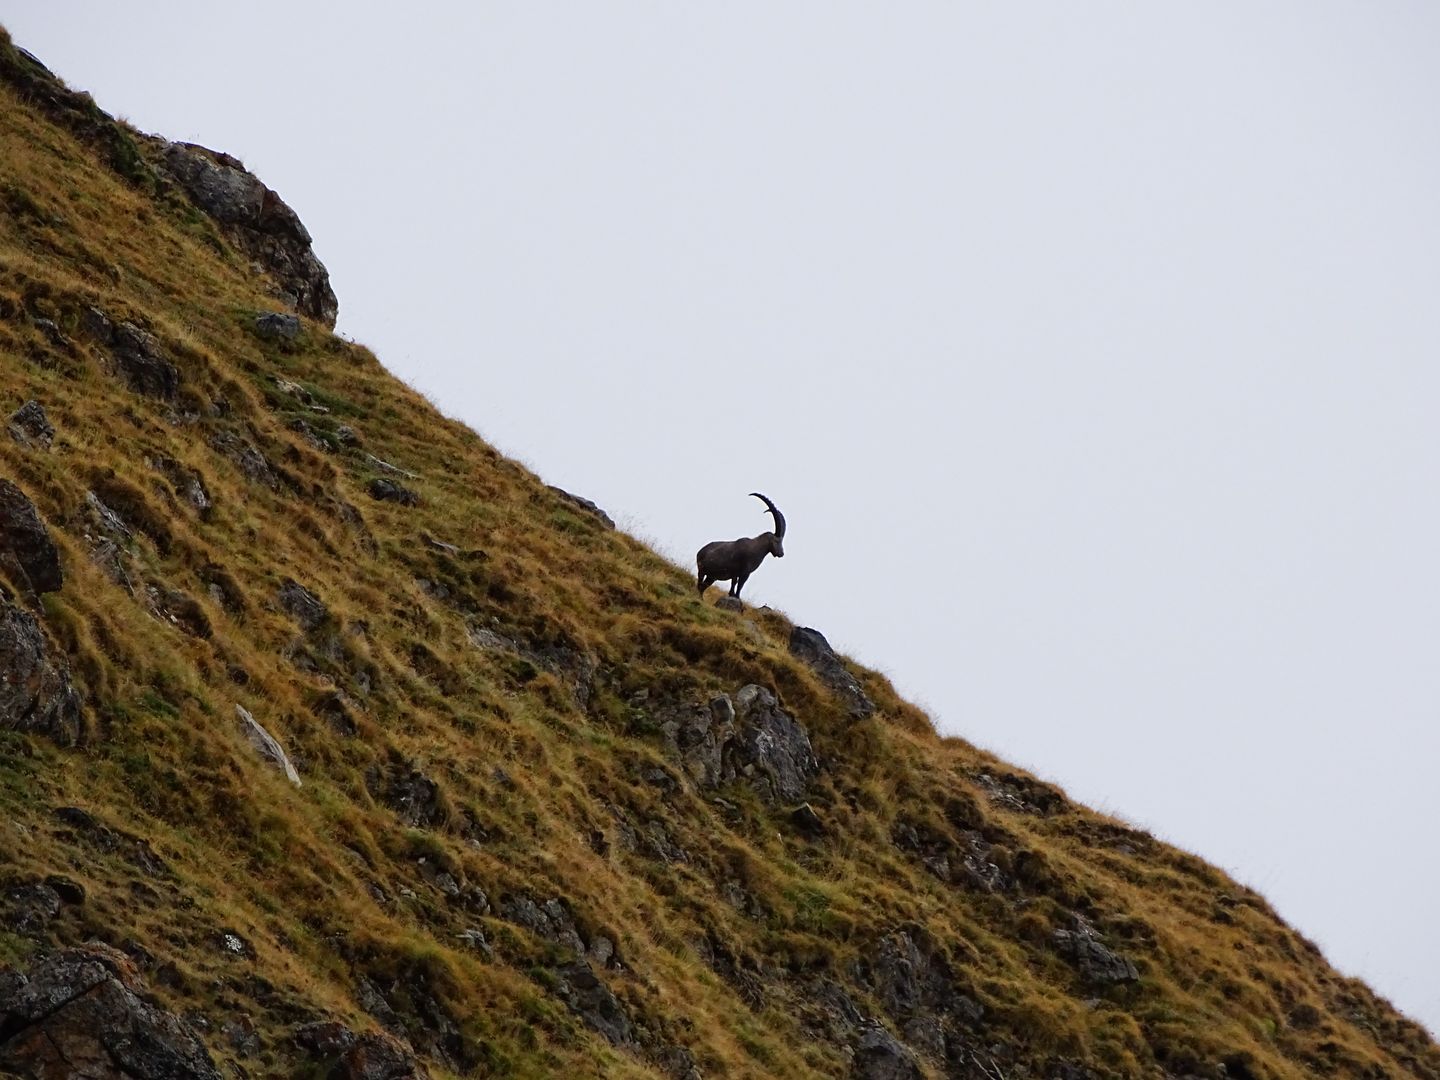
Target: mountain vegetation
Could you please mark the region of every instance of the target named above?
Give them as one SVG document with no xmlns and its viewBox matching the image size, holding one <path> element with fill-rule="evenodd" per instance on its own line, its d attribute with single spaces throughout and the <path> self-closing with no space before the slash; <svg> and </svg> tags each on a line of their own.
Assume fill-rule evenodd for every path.
<svg viewBox="0 0 1440 1080">
<path fill-rule="evenodd" d="M 107 115 L 3 36 L 0 70 L 0 454 L 0 1072 L 23 1076 L 642 1077 L 1090 1078 L 1440 1078 L 1440 1052 L 1424 1030 L 1326 960 L 1257 894 L 1205 863 L 934 727 L 880 675 L 854 665 L 785 613 L 697 598 L 693 577 L 613 526 L 594 506 L 549 486 L 389 374 L 367 350 L 332 333 L 338 304 L 298 216 L 234 157 L 142 134 Z"/>
</svg>

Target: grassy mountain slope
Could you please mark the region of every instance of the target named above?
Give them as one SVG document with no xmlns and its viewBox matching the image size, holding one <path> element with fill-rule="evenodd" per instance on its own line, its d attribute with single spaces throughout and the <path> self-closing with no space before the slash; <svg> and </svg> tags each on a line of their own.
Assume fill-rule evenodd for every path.
<svg viewBox="0 0 1440 1080">
<path fill-rule="evenodd" d="M 84 701 L 82 738 L 72 747 L 32 731 L 0 732 L 0 964 L 23 965 L 41 950 L 97 939 L 135 957 L 158 1003 L 191 1019 L 215 1058 L 238 1075 L 323 1075 L 327 1066 L 294 1039 L 303 1024 L 334 1017 L 357 1031 L 388 1028 L 434 1076 L 969 1076 L 1440 1077 L 1440 1049 L 1363 984 L 1339 975 L 1257 895 L 1198 859 L 1093 811 L 958 739 L 944 739 L 877 674 L 848 666 L 874 714 L 856 716 L 856 693 L 791 653 L 792 622 L 769 609 L 737 614 L 696 599 L 690 575 L 563 498 L 388 374 L 371 354 L 306 319 L 296 340 L 261 335 L 255 317 L 281 309 L 274 282 L 168 180 L 156 145 L 103 116 L 53 107 L 45 79 L 5 38 L 0 107 L 0 403 L 6 413 L 34 398 L 56 431 L 50 447 L 0 436 L 0 471 L 33 501 L 59 550 L 64 586 L 35 600 L 10 570 L 7 604 L 33 611 Z M 771 776 L 760 752 L 733 742 L 719 775 L 696 764 L 728 708 L 784 726 L 747 685 L 765 688 L 806 732 L 819 767 L 800 767 L 800 790 Z M 246 740 L 237 704 L 274 735 L 294 759 L 298 787 Z M 57 874 L 83 887 L 84 901 L 35 915 L 33 885 Z"/>
</svg>

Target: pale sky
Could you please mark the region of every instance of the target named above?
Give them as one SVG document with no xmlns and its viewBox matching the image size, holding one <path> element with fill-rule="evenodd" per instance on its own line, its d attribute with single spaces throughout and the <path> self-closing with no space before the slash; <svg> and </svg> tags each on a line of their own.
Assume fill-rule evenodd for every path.
<svg viewBox="0 0 1440 1080">
<path fill-rule="evenodd" d="M 700 544 L 769 527 L 752 490 L 766 491 L 791 520 L 785 560 L 765 563 L 745 589 L 889 676 L 940 725 L 1221 866 L 1261 891 L 1343 971 L 1363 977 L 1409 1015 L 1440 1031 L 1436 764 L 1440 736 L 1440 7 L 1432 3 L 724 3 L 311 4 L 0 0 L 0 18 L 21 45 L 136 126 L 237 154 L 299 211 L 341 297 L 340 331 L 372 347 L 390 369 L 550 481 L 597 500 L 625 526 L 689 567 Z"/>
</svg>

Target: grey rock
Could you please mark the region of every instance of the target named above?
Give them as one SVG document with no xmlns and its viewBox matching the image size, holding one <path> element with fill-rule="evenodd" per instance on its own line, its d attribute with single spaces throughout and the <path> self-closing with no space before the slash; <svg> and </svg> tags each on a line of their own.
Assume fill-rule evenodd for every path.
<svg viewBox="0 0 1440 1080">
<path fill-rule="evenodd" d="M 18 444 L 29 446 L 38 446 L 47 450 L 51 445 L 56 432 L 38 401 L 31 399 L 22 404 L 10 417 L 8 428 L 10 435 Z"/>
<path fill-rule="evenodd" d="M 741 613 L 745 610 L 743 602 L 740 598 L 731 596 L 722 596 L 716 600 L 715 605 L 717 609 L 729 611 L 735 613 Z"/>
<path fill-rule="evenodd" d="M 554 485 L 547 485 L 547 489 L 563 501 L 584 511 L 596 518 L 605 529 L 612 530 L 616 528 L 615 523 L 605 511 L 592 501 L 583 497 L 576 495 Z"/>
<path fill-rule="evenodd" d="M 371 497 L 379 501 L 393 502 L 405 506 L 416 506 L 420 501 L 418 493 L 394 481 L 382 478 L 373 478 L 368 483 L 367 490 Z"/>
<path fill-rule="evenodd" d="M 219 1073 L 200 1039 L 183 1020 L 142 999 L 143 984 L 130 959 L 116 950 L 94 943 L 48 955 L 23 973 L 0 973 L 0 1074 L 36 1077 L 77 1077 L 98 1080 L 221 1080 Z"/>
<path fill-rule="evenodd" d="M 344 1052 L 330 1076 L 334 1080 L 424 1080 L 429 1074 L 413 1053 L 395 1039 L 385 1034 L 372 1032 L 361 1035 L 353 1046 Z"/>
<path fill-rule="evenodd" d="M 567 950 L 578 958 L 587 955 L 587 948 L 565 903 L 557 897 L 539 904 L 529 896 L 521 894 L 507 899 L 500 905 L 500 915 L 506 919 L 526 928 L 542 939 Z"/>
<path fill-rule="evenodd" d="M 165 167 L 198 208 L 215 220 L 230 241 L 262 266 L 300 311 L 333 330 L 339 305 L 329 281 L 328 272 L 312 250 L 310 234 L 293 210 L 274 192 L 229 155 L 189 143 L 161 143 Z"/>
<path fill-rule="evenodd" d="M 280 769 L 295 786 L 301 786 L 301 780 L 283 747 L 254 717 L 245 707 L 237 703 L 234 709 L 243 734 L 260 755 Z"/>
<path fill-rule="evenodd" d="M 54 656 L 36 618 L 30 613 L 0 598 L 0 728 L 42 734 L 62 746 L 74 746 L 81 740 L 83 729 L 80 696 L 71 683 L 68 665 L 62 657 Z"/>
<path fill-rule="evenodd" d="M 256 333 L 262 338 L 291 344 L 298 339 L 303 328 L 299 318 L 292 314 L 271 312 L 258 315 L 254 323 Z"/>
<path fill-rule="evenodd" d="M 11 887 L 4 895 L 5 921 L 7 929 L 22 935 L 35 935 L 58 915 L 62 907 L 62 899 L 55 889 L 43 882 L 32 882 Z"/>
<path fill-rule="evenodd" d="M 89 308 L 83 320 L 84 329 L 109 353 L 115 371 L 133 392 L 166 401 L 173 401 L 178 394 L 181 380 L 180 371 L 164 354 L 157 340 L 147 331 L 129 322 L 115 323 L 103 312 L 96 308 Z"/>
<path fill-rule="evenodd" d="M 287 577 L 283 582 L 277 596 L 280 606 L 297 621 L 304 631 L 310 632 L 316 630 L 330 620 L 330 612 L 324 603 L 312 592 L 294 580 Z"/>
<path fill-rule="evenodd" d="M 788 651 L 814 670 L 823 682 L 839 695 L 855 718 L 864 719 L 874 714 L 875 706 L 820 631 L 805 627 L 795 627 L 790 636 Z"/>
<path fill-rule="evenodd" d="M 633 1026 L 627 1013 L 607 984 L 596 975 L 588 962 L 582 960 L 553 969 L 558 995 L 584 1023 L 599 1033 L 614 1045 L 623 1046 L 633 1043 Z"/>
<path fill-rule="evenodd" d="M 149 460 L 149 465 L 167 479 L 181 498 L 200 514 L 202 518 L 208 517 L 214 506 L 213 500 L 199 472 L 184 465 L 175 459 L 162 455 Z"/>
<path fill-rule="evenodd" d="M 56 591 L 62 587 L 64 581 L 57 548 L 31 500 L 11 481 L 0 478 L 0 568 L 8 569 L 20 579 L 20 584 L 37 594 Z"/>
<path fill-rule="evenodd" d="M 339 1021 L 318 1021 L 304 1025 L 294 1032 L 294 1040 L 301 1048 L 313 1056 L 322 1059 L 337 1057 L 355 1045 L 357 1040 L 355 1033 Z"/>
<path fill-rule="evenodd" d="M 736 780 L 745 781 L 769 802 L 802 802 L 819 765 L 804 727 L 780 707 L 772 691 L 754 684 L 743 687 L 733 698 L 720 694 L 703 707 L 691 702 L 662 714 L 661 730 L 666 736 L 668 753 L 678 760 L 694 783 L 703 790 Z"/>
<path fill-rule="evenodd" d="M 854 1055 L 852 1061 L 852 1075 L 859 1080 L 922 1080 L 923 1075 L 911 1051 L 875 1020 L 867 1020 L 861 1023 L 859 1035 L 854 1045 Z"/>
<path fill-rule="evenodd" d="M 1074 930 L 1056 929 L 1051 936 L 1055 948 L 1075 966 L 1083 980 L 1097 986 L 1133 983 L 1139 980 L 1139 973 L 1133 961 L 1115 952 L 1104 944 L 1098 932 L 1083 917 L 1076 915 L 1074 919 Z"/>
<path fill-rule="evenodd" d="M 279 477 L 270 462 L 254 443 L 235 432 L 226 430 L 215 433 L 211 440 L 211 447 L 235 464 L 247 479 L 272 490 L 278 490 L 281 485 Z"/>
</svg>

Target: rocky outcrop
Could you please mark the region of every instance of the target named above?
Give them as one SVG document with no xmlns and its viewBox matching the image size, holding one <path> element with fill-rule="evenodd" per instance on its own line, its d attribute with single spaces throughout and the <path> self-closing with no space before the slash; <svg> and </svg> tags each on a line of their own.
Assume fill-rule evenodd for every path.
<svg viewBox="0 0 1440 1080">
<path fill-rule="evenodd" d="M 605 982 L 596 975 L 587 961 L 580 960 L 552 970 L 557 994 L 582 1021 L 616 1046 L 632 1044 L 634 1037 L 634 1029 L 627 1012 Z"/>
<path fill-rule="evenodd" d="M 172 403 L 178 395 L 181 379 L 179 369 L 166 357 L 154 336 L 131 322 L 112 322 L 109 316 L 98 308 L 90 308 L 84 315 L 84 328 L 96 342 L 106 349 L 116 373 L 133 392 Z"/>
<path fill-rule="evenodd" d="M 678 760 L 698 787 L 706 789 L 737 780 L 749 784 L 766 802 L 802 802 L 819 767 L 805 727 L 782 708 L 772 691 L 751 683 L 734 695 L 718 695 L 705 706 L 685 705 L 665 716 L 661 725 L 671 756 Z"/>
<path fill-rule="evenodd" d="M 0 1074 L 38 1078 L 80 1077 L 90 1080 L 220 1080 L 220 1075 L 202 1042 L 186 1023 L 143 998 L 144 986 L 127 956 L 94 942 L 81 948 L 63 950 L 39 961 L 26 972 L 0 971 Z"/>
<path fill-rule="evenodd" d="M 295 1032 L 294 1041 L 310 1059 L 319 1065 L 330 1080 L 425 1080 L 429 1075 L 410 1050 L 393 1037 L 379 1032 L 356 1033 L 341 1023 L 334 1021 L 321 1021 L 305 1025 Z"/>
<path fill-rule="evenodd" d="M 71 684 L 69 668 L 63 658 L 54 656 L 35 616 L 7 601 L 0 599 L 0 729 L 39 733 L 66 747 L 79 743 L 83 731 L 80 696 Z"/>
<path fill-rule="evenodd" d="M 259 723 L 249 711 L 237 703 L 235 707 L 236 716 L 243 735 L 250 744 L 263 758 L 282 771 L 288 780 L 296 786 L 301 786 L 301 780 L 284 748 L 275 737 Z"/>
<path fill-rule="evenodd" d="M 9 433 L 16 442 L 24 446 L 36 446 L 46 449 L 50 448 L 56 431 L 49 421 L 42 407 L 36 400 L 32 399 L 27 401 L 16 410 L 9 419 L 8 428 Z"/>
<path fill-rule="evenodd" d="M 922 1074 L 913 1054 L 881 1025 L 873 1020 L 866 1020 L 861 1025 L 859 1036 L 853 1048 L 852 1075 L 858 1080 L 922 1080 Z"/>
<path fill-rule="evenodd" d="M 583 497 L 576 495 L 554 485 L 547 485 L 547 489 L 563 501 L 586 512 L 594 517 L 607 529 L 611 530 L 615 529 L 615 523 L 605 511 L 592 501 Z"/>
<path fill-rule="evenodd" d="M 1052 932 L 1051 939 L 1057 951 L 1074 965 L 1083 981 L 1097 987 L 1138 982 L 1140 976 L 1134 962 L 1106 946 L 1097 930 L 1082 916 L 1074 915 L 1074 929 L 1057 929 Z"/>
<path fill-rule="evenodd" d="M 873 715 L 876 707 L 819 630 L 796 626 L 789 639 L 789 652 L 814 670 L 824 684 L 834 691 L 845 703 L 851 714 L 859 720 Z"/>
<path fill-rule="evenodd" d="M 37 594 L 59 590 L 64 582 L 57 548 L 31 500 L 11 481 L 0 478 L 0 569 L 8 570 L 21 586 Z"/>
<path fill-rule="evenodd" d="M 165 169 L 195 205 L 217 223 L 227 238 L 272 276 L 287 301 L 299 312 L 333 330 L 338 312 L 338 302 L 329 281 L 328 271 L 313 252 L 311 235 L 291 207 L 232 156 L 191 143 L 156 141 Z"/>
</svg>

